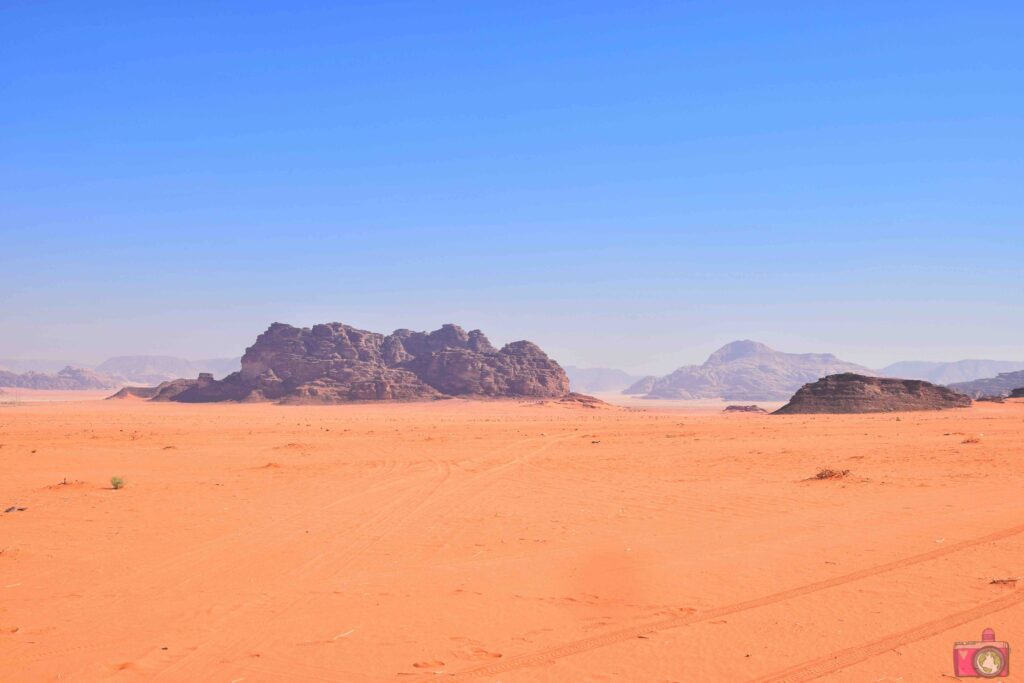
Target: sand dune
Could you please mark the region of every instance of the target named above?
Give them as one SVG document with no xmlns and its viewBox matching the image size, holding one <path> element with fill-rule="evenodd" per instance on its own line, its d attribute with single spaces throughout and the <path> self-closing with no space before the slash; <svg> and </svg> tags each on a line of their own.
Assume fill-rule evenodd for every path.
<svg viewBox="0 0 1024 683">
<path fill-rule="evenodd" d="M 724 415 L 706 408 L 591 409 L 526 401 L 474 402 L 457 400 L 423 404 L 318 406 L 156 404 L 138 401 L 6 405 L 0 408 L 0 510 L 0 554 L 0 681 L 429 681 L 927 681 L 949 674 L 953 641 L 977 639 L 985 626 L 1015 643 L 1024 631 L 1024 582 L 991 582 L 1024 575 L 1023 400 L 936 413 L 823 416 Z M 813 478 L 824 467 L 851 472 L 836 480 Z M 123 490 L 110 488 L 113 474 L 126 480 Z"/>
</svg>

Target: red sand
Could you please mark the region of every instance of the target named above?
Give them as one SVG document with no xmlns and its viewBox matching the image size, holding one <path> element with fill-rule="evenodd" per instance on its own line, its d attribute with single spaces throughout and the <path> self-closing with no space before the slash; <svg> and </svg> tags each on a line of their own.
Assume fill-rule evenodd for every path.
<svg viewBox="0 0 1024 683">
<path fill-rule="evenodd" d="M 0 508 L 26 507 L 0 515 L 0 680 L 7 681 L 520 681 L 932 681 L 951 674 L 953 642 L 978 638 L 986 626 L 1015 646 L 1024 645 L 1024 581 L 992 584 L 991 580 L 1024 576 L 1024 401 L 938 413 L 856 416 L 727 415 L 649 407 L 645 412 L 503 402 L 293 407 L 266 405 L 177 405 L 111 401 L 0 406 Z M 844 479 L 809 480 L 822 467 L 852 470 Z M 126 480 L 122 491 L 109 487 L 113 474 Z"/>
</svg>

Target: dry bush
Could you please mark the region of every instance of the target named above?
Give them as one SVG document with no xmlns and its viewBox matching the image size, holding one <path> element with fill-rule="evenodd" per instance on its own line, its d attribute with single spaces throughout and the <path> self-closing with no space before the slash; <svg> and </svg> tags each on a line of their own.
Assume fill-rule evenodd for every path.
<svg viewBox="0 0 1024 683">
<path fill-rule="evenodd" d="M 823 468 L 817 472 L 813 479 L 820 480 L 842 478 L 850 474 L 850 469 L 836 470 L 829 468 Z"/>
</svg>

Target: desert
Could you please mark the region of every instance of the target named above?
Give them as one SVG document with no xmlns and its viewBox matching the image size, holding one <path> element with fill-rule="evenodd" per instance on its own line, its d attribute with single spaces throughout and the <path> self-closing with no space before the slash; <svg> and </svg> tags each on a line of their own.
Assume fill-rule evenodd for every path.
<svg viewBox="0 0 1024 683">
<path fill-rule="evenodd" d="M 0 576 L 0 680 L 349 681 L 422 680 L 547 681 L 586 680 L 720 681 L 794 681 L 823 677 L 838 681 L 935 680 L 947 672 L 951 645 L 991 627 L 1003 635 L 1024 629 L 1021 444 L 1024 439 L 1024 400 L 943 411 L 854 415 L 722 414 L 719 408 L 584 408 L 545 400 L 448 401 L 327 406 L 256 404 L 176 404 L 127 399 L 123 401 L 24 402 L 0 407 L 1 505 Z M 835 478 L 815 478 L 824 467 L 848 473 Z"/>
<path fill-rule="evenodd" d="M 457 683 L 914 683 L 990 677 L 1019 681 L 1024 625 L 1024 164 L 1019 68 L 1024 3 L 421 2 L 5 2 L 0 23 L 3 69 L 0 246 L 0 683 Z"/>
</svg>

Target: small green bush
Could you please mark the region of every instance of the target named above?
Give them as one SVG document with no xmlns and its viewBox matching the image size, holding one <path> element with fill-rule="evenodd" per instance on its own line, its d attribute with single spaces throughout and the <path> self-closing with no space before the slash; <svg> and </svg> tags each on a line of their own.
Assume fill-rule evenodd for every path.
<svg viewBox="0 0 1024 683">
<path fill-rule="evenodd" d="M 125 482 L 121 477 L 117 476 L 113 476 L 111 479 L 111 483 L 112 487 L 116 490 L 120 489 L 124 486 Z"/>
</svg>

